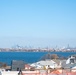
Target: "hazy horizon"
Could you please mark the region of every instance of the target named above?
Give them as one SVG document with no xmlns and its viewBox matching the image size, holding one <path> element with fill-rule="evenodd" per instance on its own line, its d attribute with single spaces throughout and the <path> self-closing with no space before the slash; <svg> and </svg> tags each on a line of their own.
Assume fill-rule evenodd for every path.
<svg viewBox="0 0 76 75">
<path fill-rule="evenodd" d="M 63 47 L 68 45 L 68 44 L 72 47 L 76 47 L 76 16 L 76 0 L 0 0 L 0 47 L 6 48 L 10 47 L 9 48 L 15 45 L 25 46 L 42 47 L 55 47 L 57 45 L 59 47 Z"/>
</svg>

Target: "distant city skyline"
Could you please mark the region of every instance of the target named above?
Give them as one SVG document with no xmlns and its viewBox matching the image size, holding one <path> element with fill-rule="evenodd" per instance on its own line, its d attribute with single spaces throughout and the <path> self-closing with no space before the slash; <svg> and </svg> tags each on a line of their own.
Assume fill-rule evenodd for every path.
<svg viewBox="0 0 76 75">
<path fill-rule="evenodd" d="M 0 0 L 0 47 L 4 48 L 8 48 L 18 44 L 18 45 L 22 46 L 26 46 L 41 47 L 56 47 L 56 44 L 59 47 L 63 47 L 68 45 L 68 44 L 72 47 L 76 47 L 76 0 Z"/>
</svg>

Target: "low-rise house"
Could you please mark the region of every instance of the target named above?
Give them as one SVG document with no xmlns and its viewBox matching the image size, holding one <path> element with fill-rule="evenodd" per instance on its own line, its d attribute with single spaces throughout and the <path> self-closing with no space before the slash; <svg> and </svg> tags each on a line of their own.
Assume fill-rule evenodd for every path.
<svg viewBox="0 0 76 75">
<path fill-rule="evenodd" d="M 37 63 L 32 63 L 30 66 L 34 67 L 36 69 L 42 69 L 43 68 L 42 65 L 36 62 Z"/>
<path fill-rule="evenodd" d="M 51 54 L 49 53 L 47 54 L 42 57 L 41 57 L 40 61 L 39 61 L 35 63 L 34 63 L 30 65 L 36 68 L 43 69 L 53 68 L 51 69 L 57 68 L 61 68 L 61 62 L 58 58 L 57 54 Z"/>
<path fill-rule="evenodd" d="M 76 72 L 76 63 L 72 65 L 71 70 L 72 72 Z"/>
<path fill-rule="evenodd" d="M 62 68 L 65 69 L 66 69 L 66 71 L 72 72 L 70 71 L 75 72 L 76 72 L 76 60 L 74 56 L 70 56 L 68 59 L 62 62 Z"/>
<path fill-rule="evenodd" d="M 76 61 L 74 56 L 71 56 L 67 59 L 66 64 L 71 64 L 76 63 Z"/>
<path fill-rule="evenodd" d="M 33 66 L 35 64 L 36 69 L 38 67 L 45 69 L 52 68 L 56 68 L 57 67 L 57 63 L 52 60 L 41 60 L 41 61 L 34 63 L 33 62 Z"/>
<path fill-rule="evenodd" d="M 25 64 L 25 70 L 30 70 L 32 68 L 29 64 Z"/>
<path fill-rule="evenodd" d="M 62 67 L 61 62 L 61 60 L 59 59 L 53 59 L 53 60 L 57 65 L 56 69 L 57 68 L 61 68 Z"/>
</svg>

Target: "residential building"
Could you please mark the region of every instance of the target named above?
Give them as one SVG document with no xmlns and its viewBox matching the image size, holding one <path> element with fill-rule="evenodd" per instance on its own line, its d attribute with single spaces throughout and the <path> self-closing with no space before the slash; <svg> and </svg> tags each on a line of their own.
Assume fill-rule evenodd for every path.
<svg viewBox="0 0 76 75">
<path fill-rule="evenodd" d="M 25 69 L 25 62 L 21 60 L 13 60 L 11 66 L 11 70 L 14 71 L 19 71 L 21 69 Z"/>
</svg>

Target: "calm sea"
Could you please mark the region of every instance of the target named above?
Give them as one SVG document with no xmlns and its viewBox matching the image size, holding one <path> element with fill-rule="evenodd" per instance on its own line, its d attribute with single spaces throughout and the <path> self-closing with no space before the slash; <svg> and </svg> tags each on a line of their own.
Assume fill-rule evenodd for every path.
<svg viewBox="0 0 76 75">
<path fill-rule="evenodd" d="M 3 62 L 9 65 L 11 65 L 11 61 L 14 60 L 22 60 L 26 62 L 27 63 L 31 63 L 39 61 L 41 57 L 48 53 L 48 52 L 0 52 L 0 62 Z M 61 56 L 67 57 L 71 55 L 76 54 L 76 52 L 50 52 L 52 54 L 57 54 Z"/>
</svg>

